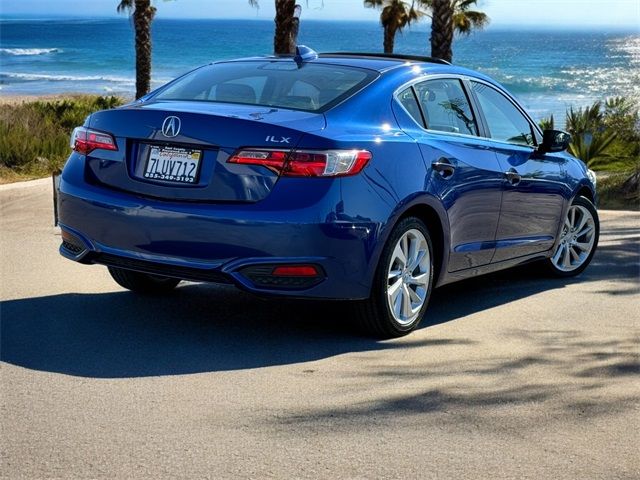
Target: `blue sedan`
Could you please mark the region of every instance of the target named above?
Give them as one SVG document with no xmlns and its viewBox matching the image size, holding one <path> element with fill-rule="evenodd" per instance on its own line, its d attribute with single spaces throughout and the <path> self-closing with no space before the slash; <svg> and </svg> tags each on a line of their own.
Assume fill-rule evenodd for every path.
<svg viewBox="0 0 640 480">
<path fill-rule="evenodd" d="M 377 54 L 345 53 L 318 54 L 302 46 L 295 56 L 253 58 L 209 64 L 184 75 L 129 105 L 92 114 L 72 133 L 72 151 L 60 178 L 58 197 L 59 222 L 62 230 L 61 255 L 80 263 L 106 265 L 117 284 L 136 292 L 162 294 L 172 290 L 181 280 L 230 283 L 255 294 L 304 298 L 353 300 L 354 315 L 370 333 L 383 337 L 403 336 L 416 328 L 424 316 L 433 287 L 538 260 L 557 276 L 573 276 L 586 269 L 595 252 L 599 234 L 594 176 L 583 163 L 565 152 L 571 137 L 562 131 L 542 131 L 506 89 L 487 76 L 436 59 Z"/>
</svg>

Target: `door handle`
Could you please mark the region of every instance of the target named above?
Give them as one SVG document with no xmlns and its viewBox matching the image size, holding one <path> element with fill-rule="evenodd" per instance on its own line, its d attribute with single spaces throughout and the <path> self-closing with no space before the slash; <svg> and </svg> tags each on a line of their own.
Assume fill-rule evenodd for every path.
<svg viewBox="0 0 640 480">
<path fill-rule="evenodd" d="M 509 183 L 514 186 L 521 182 L 522 176 L 513 168 L 512 168 L 505 172 L 504 173 L 506 178 Z"/>
<path fill-rule="evenodd" d="M 451 162 L 451 161 L 446 158 L 442 157 L 436 161 L 432 162 L 432 169 L 437 172 L 441 177 L 445 179 L 449 179 L 453 175 L 455 171 L 455 166 Z"/>
</svg>

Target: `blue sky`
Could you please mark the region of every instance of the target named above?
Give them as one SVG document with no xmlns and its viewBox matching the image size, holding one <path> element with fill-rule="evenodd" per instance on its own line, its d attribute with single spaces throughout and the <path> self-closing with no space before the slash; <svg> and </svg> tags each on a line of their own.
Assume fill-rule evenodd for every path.
<svg viewBox="0 0 640 480">
<path fill-rule="evenodd" d="M 479 0 L 480 8 L 489 14 L 493 26 L 521 25 L 542 27 L 547 26 L 574 28 L 584 26 L 616 27 L 640 29 L 640 0 Z M 158 16 L 166 18 L 245 18 L 272 19 L 274 14 L 273 0 L 260 0 L 261 7 L 258 11 L 248 6 L 248 0 L 157 0 Z M 119 0 L 0 0 L 0 16 L 72 16 L 77 17 L 116 16 L 115 7 Z M 361 0 L 307 0 L 299 0 L 303 7 L 303 19 L 358 20 L 377 20 L 379 13 L 373 10 L 363 8 Z"/>
</svg>

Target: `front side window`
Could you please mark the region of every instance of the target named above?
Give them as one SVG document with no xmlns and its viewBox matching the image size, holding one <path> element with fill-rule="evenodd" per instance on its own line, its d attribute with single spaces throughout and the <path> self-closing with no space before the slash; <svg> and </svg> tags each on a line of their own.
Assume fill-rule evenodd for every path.
<svg viewBox="0 0 640 480">
<path fill-rule="evenodd" d="M 350 96 L 377 77 L 376 72 L 358 68 L 336 65 L 308 63 L 299 68 L 295 63 L 278 61 L 247 61 L 222 63 L 205 66 L 179 79 L 156 96 L 157 100 L 169 100 L 219 102 L 244 104 L 312 111 L 318 111 L 331 106 Z"/>
<path fill-rule="evenodd" d="M 429 130 L 433 130 L 470 135 L 478 135 L 477 126 L 468 100 L 459 79 L 437 79 L 423 82 L 414 86 L 420 104 Z"/>
<path fill-rule="evenodd" d="M 502 94 L 495 89 L 483 83 L 475 82 L 472 81 L 471 84 L 485 117 L 489 130 L 490 137 L 496 140 L 522 145 L 531 146 L 535 145 L 531 125 L 524 115 Z"/>
</svg>

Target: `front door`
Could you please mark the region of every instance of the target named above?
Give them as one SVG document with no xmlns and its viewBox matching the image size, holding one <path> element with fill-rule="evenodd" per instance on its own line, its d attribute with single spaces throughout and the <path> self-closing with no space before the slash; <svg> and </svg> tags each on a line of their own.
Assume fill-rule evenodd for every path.
<svg viewBox="0 0 640 480">
<path fill-rule="evenodd" d="M 496 235 L 496 250 L 492 263 L 508 259 L 546 251 L 552 248 L 557 234 L 565 201 L 563 196 L 564 184 L 560 162 L 551 155 L 539 155 L 536 150 L 536 131 L 526 117 L 513 102 L 495 88 L 484 83 L 471 81 L 472 90 L 484 115 L 493 148 L 503 174 L 503 192 L 500 218 Z"/>
</svg>

